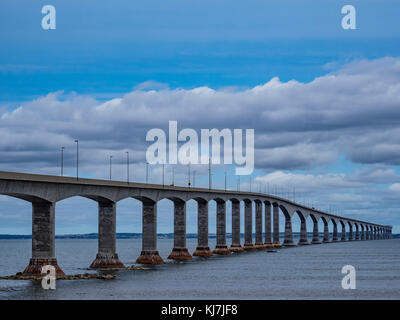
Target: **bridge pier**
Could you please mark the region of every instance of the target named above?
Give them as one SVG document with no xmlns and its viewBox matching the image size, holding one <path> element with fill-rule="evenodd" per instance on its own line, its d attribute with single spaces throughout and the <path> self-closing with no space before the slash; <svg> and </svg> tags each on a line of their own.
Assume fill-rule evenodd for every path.
<svg viewBox="0 0 400 320">
<path fill-rule="evenodd" d="M 279 206 L 277 203 L 273 203 L 273 247 L 281 247 L 282 245 L 280 244 L 279 235 Z"/>
<path fill-rule="evenodd" d="M 208 240 L 208 202 L 199 198 L 197 201 L 198 207 L 198 244 L 196 249 L 193 254 L 193 256 L 197 256 L 208 257 L 213 255 L 209 247 Z"/>
<path fill-rule="evenodd" d="M 350 241 L 354 240 L 353 235 L 353 228 L 352 224 L 349 224 L 349 235 L 348 240 Z"/>
<path fill-rule="evenodd" d="M 370 240 L 369 227 L 367 226 L 365 226 L 365 238 L 366 240 Z"/>
<path fill-rule="evenodd" d="M 328 221 L 323 220 L 325 221 L 323 221 L 324 225 L 324 236 L 323 241 L 324 243 L 328 243 L 330 242 L 329 231 Z"/>
<path fill-rule="evenodd" d="M 216 216 L 217 222 L 217 239 L 216 247 L 213 252 L 215 254 L 220 254 L 225 255 L 230 253 L 230 251 L 227 246 L 226 243 L 226 202 L 222 200 L 217 200 L 217 212 Z"/>
<path fill-rule="evenodd" d="M 360 234 L 359 230 L 360 226 L 359 228 L 358 224 L 355 225 L 356 230 L 355 235 L 355 240 L 360 240 Z"/>
<path fill-rule="evenodd" d="M 310 243 L 308 242 L 307 233 L 306 219 L 305 218 L 301 216 L 300 219 L 301 219 L 300 234 L 300 238 L 298 244 L 299 245 L 309 245 Z"/>
<path fill-rule="evenodd" d="M 255 248 L 258 249 L 264 249 L 265 247 L 263 242 L 262 229 L 262 202 L 258 200 L 256 200 L 255 203 L 255 216 L 256 214 L 255 221 L 256 225 L 255 227 L 256 231 Z"/>
<path fill-rule="evenodd" d="M 332 240 L 333 242 L 337 242 L 339 241 L 338 236 L 338 231 L 337 224 L 335 221 L 333 224 L 333 235 Z"/>
<path fill-rule="evenodd" d="M 181 260 L 191 260 L 192 258 L 186 247 L 186 202 L 176 199 L 174 202 L 174 247 L 172 251 L 168 257 L 168 259 Z"/>
<path fill-rule="evenodd" d="M 346 234 L 345 223 L 341 222 L 342 229 L 341 230 L 341 239 L 342 243 L 344 241 L 346 241 Z"/>
<path fill-rule="evenodd" d="M 140 255 L 135 262 L 142 264 L 160 264 L 164 262 L 159 253 L 157 249 L 157 205 L 154 201 L 148 200 L 143 200 L 142 203 L 142 250 Z"/>
<path fill-rule="evenodd" d="M 296 246 L 294 242 L 293 241 L 292 225 L 291 216 L 289 215 L 287 216 L 285 216 L 285 233 L 283 245 L 286 246 Z"/>
<path fill-rule="evenodd" d="M 55 256 L 55 203 L 44 201 L 38 201 L 32 202 L 32 257 L 28 265 L 23 272 L 23 275 L 41 275 L 41 270 L 43 266 L 48 265 L 54 266 L 58 275 L 64 275 L 64 273 L 57 263 Z"/>
<path fill-rule="evenodd" d="M 272 243 L 271 230 L 271 206 L 270 202 L 266 201 L 264 202 L 265 210 L 265 242 L 264 244 L 265 248 L 271 248 L 273 247 Z"/>
<path fill-rule="evenodd" d="M 240 237 L 240 202 L 237 200 L 233 200 L 231 201 L 232 205 L 232 243 L 230 249 L 231 252 L 239 252 L 244 251 L 243 247 L 241 246 Z"/>
<path fill-rule="evenodd" d="M 255 248 L 253 244 L 252 235 L 252 201 L 248 200 L 244 200 L 245 218 L 245 222 L 244 220 L 245 226 L 245 237 L 244 250 L 248 251 L 255 250 Z"/>
<path fill-rule="evenodd" d="M 321 244 L 320 238 L 319 235 L 318 224 L 318 220 L 313 220 L 313 233 L 312 244 Z"/>
<path fill-rule="evenodd" d="M 124 267 L 123 263 L 119 260 L 118 254 L 116 252 L 116 203 L 111 201 L 107 201 L 98 201 L 98 252 L 94 261 L 91 263 L 90 268 L 122 268 Z"/>
<path fill-rule="evenodd" d="M 361 228 L 361 240 L 365 240 L 365 228 L 363 225 Z"/>
</svg>

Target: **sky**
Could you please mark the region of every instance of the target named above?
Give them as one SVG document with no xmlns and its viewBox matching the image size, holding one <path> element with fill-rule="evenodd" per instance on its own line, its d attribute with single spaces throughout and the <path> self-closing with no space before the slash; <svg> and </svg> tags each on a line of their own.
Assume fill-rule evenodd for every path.
<svg viewBox="0 0 400 320">
<path fill-rule="evenodd" d="M 393 231 L 400 234 L 400 41 L 399 2 L 383 0 L 369 1 L 276 0 L 220 1 L 197 0 L 99 1 L 53 1 L 2 0 L 0 6 L 0 170 L 60 175 L 60 147 L 65 147 L 65 174 L 73 177 L 75 170 L 75 138 L 80 142 L 80 172 L 81 176 L 109 179 L 109 156 L 113 156 L 113 179 L 125 180 L 126 150 L 131 154 L 131 181 L 145 182 L 146 133 L 153 128 L 167 129 L 169 120 L 178 120 L 178 129 L 251 128 L 255 130 L 255 171 L 252 176 L 241 178 L 241 189 L 264 190 L 341 215 L 393 226 Z M 97 203 L 84 198 L 71 198 L 57 203 L 56 234 L 97 232 Z M 30 203 L 0 195 L 0 234 L 31 234 L 31 214 Z M 118 204 L 117 232 L 141 232 L 141 205 L 137 200 L 129 199 Z M 165 199 L 158 204 L 158 232 L 173 232 L 172 203 Z M 223 188 L 226 169 L 228 188 L 237 189 L 233 166 L 213 165 L 213 186 Z M 351 3 L 356 9 L 356 30 L 344 30 L 341 25 L 342 7 Z M 56 30 L 43 30 L 41 8 L 49 3 L 56 8 Z M 197 229 L 196 203 L 190 201 L 187 208 L 187 230 L 194 233 Z M 197 186 L 208 186 L 208 166 L 194 166 Z M 175 184 L 186 185 L 187 167 L 178 165 L 175 169 Z M 149 182 L 162 183 L 161 166 L 150 166 Z M 210 232 L 215 232 L 215 203 L 210 203 Z M 166 181 L 172 180 L 172 166 L 166 166 Z M 231 228 L 230 207 L 228 203 L 227 228 Z M 294 231 L 298 231 L 299 219 L 294 219 Z"/>
</svg>

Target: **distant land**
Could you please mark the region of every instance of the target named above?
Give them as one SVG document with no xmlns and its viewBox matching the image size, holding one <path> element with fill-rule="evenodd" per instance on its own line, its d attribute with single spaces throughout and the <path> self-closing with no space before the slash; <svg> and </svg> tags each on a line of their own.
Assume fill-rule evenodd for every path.
<svg viewBox="0 0 400 320">
<path fill-rule="evenodd" d="M 98 239 L 98 233 L 89 233 L 87 234 L 76 234 L 56 235 L 55 238 L 58 239 Z M 117 239 L 142 239 L 142 234 L 140 233 L 117 233 Z M 30 239 L 33 237 L 30 235 L 20 235 L 0 234 L 0 240 L 5 239 Z M 175 234 L 171 233 L 161 233 L 156 235 L 160 239 L 173 239 Z M 197 239 L 197 234 L 188 233 L 185 237 L 189 239 L 191 238 Z M 232 238 L 232 235 L 230 233 L 226 233 L 226 238 Z M 216 234 L 209 234 L 209 238 L 216 238 Z M 393 234 L 393 238 L 400 238 L 400 234 Z M 293 236 L 299 236 L 299 233 L 293 232 Z M 312 237 L 312 233 L 308 233 L 308 238 Z M 284 236 L 284 232 L 280 232 L 280 236 Z M 242 232 L 240 237 L 244 238 L 244 234 Z M 253 239 L 255 239 L 255 234 L 253 234 Z M 319 234 L 322 236 L 322 233 Z M 340 233 L 339 236 L 340 239 Z"/>
</svg>

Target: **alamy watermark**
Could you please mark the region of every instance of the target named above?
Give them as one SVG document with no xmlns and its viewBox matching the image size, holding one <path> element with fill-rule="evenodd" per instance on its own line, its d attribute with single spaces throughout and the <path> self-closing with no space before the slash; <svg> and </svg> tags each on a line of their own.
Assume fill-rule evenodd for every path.
<svg viewBox="0 0 400 320">
<path fill-rule="evenodd" d="M 55 290 L 56 288 L 56 270 L 54 266 L 52 265 L 46 265 L 42 267 L 41 272 L 44 276 L 43 276 L 41 284 L 43 289 L 48 290 L 50 289 Z"/>
<path fill-rule="evenodd" d="M 346 274 L 343 278 L 341 284 L 343 289 L 347 290 L 350 289 L 356 289 L 356 270 L 354 266 L 350 265 L 345 265 L 344 267 L 343 265 L 341 272 L 342 274 Z"/>
<path fill-rule="evenodd" d="M 200 140 L 198 133 L 195 129 L 187 128 L 183 129 L 178 132 L 178 126 L 177 121 L 169 121 L 169 130 L 168 134 L 163 130 L 158 128 L 154 128 L 148 131 L 146 135 L 146 141 L 150 141 L 155 142 L 147 148 L 146 155 L 146 159 L 149 164 L 180 164 L 184 165 L 193 164 L 200 164 L 204 165 L 211 164 L 221 164 L 221 140 L 223 140 L 223 164 L 235 164 L 238 166 L 235 170 L 235 175 L 250 175 L 254 169 L 254 129 L 245 129 L 243 140 L 243 129 L 201 129 L 200 132 Z M 178 148 L 178 142 L 184 143 Z M 168 158 L 167 155 L 167 141 L 168 143 Z M 245 147 L 242 143 L 245 142 Z"/>
</svg>

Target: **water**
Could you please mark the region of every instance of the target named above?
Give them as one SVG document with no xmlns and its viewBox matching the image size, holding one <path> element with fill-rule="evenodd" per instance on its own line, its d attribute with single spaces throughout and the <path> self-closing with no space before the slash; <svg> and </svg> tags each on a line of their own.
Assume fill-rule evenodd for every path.
<svg viewBox="0 0 400 320">
<path fill-rule="evenodd" d="M 0 280 L 0 299 L 220 299 L 400 299 L 400 239 L 345 242 L 284 248 L 275 253 L 263 251 L 248 252 L 226 256 L 215 256 L 209 259 L 195 259 L 186 263 L 158 265 L 149 270 L 114 271 L 119 277 L 114 280 L 89 280 L 57 281 L 57 290 L 43 290 L 39 282 L 30 281 Z M 86 268 L 94 258 L 97 251 L 97 240 L 57 239 L 56 246 L 58 263 L 67 275 L 87 272 Z M 23 270 L 30 259 L 31 240 L 0 240 L 0 275 L 10 275 Z M 132 265 L 140 253 L 141 239 L 119 239 L 117 245 L 120 258 L 126 265 Z M 357 269 L 357 290 L 344 290 L 341 286 L 342 275 L 341 268 L 349 263 Z M 159 239 L 158 245 L 161 256 L 166 259 L 173 245 L 173 239 Z M 191 253 L 195 250 L 197 239 L 188 239 L 187 244 Z M 215 240 L 210 238 L 210 248 L 215 247 Z"/>
</svg>

